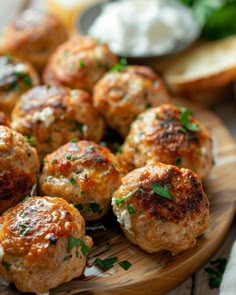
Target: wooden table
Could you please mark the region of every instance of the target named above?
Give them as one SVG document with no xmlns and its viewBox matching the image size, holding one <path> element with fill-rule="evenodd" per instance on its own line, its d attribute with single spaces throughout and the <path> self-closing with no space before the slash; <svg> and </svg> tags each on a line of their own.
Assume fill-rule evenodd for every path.
<svg viewBox="0 0 236 295">
<path fill-rule="evenodd" d="M 213 289 L 211 290 L 208 286 L 208 280 L 207 275 L 204 269 L 207 265 L 206 264 L 199 270 L 180 285 L 176 288 L 168 293 L 168 295 L 200 295 L 204 294 L 211 295 L 215 295 L 219 294 L 219 289 Z M 236 98 L 230 98 L 225 101 L 215 106 L 213 110 L 222 120 L 231 133 L 235 141 L 236 139 Z M 5 9 L 8 11 L 5 14 L 1 8 L 0 15 L 0 28 L 6 23 L 11 20 L 18 11 L 25 7 L 30 3 L 31 7 L 44 8 L 45 6 L 45 1 L 33 0 L 34 1 L 13 0 L 4 1 Z M 228 257 L 233 243 L 235 239 L 236 235 L 236 217 L 230 231 L 221 246 L 215 254 L 210 260 L 216 259 L 220 257 Z"/>
</svg>

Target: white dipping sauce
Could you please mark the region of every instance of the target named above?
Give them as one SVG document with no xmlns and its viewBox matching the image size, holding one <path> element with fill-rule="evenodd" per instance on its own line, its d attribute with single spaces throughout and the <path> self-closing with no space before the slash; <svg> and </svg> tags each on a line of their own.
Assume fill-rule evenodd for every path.
<svg viewBox="0 0 236 295">
<path fill-rule="evenodd" d="M 199 29 L 190 11 L 183 6 L 166 0 L 122 0 L 105 5 L 100 15 L 95 20 L 89 30 L 89 35 L 102 41 L 108 43 L 112 51 L 119 54 L 124 54 L 134 56 L 161 55 L 173 51 L 179 42 L 187 43 L 194 39 L 194 37 L 198 35 Z"/>
</svg>

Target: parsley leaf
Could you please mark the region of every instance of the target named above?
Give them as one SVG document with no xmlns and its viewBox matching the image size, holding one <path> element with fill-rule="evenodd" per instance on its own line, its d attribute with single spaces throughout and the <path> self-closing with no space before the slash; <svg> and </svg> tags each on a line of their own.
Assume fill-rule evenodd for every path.
<svg viewBox="0 0 236 295">
<path fill-rule="evenodd" d="M 197 124 L 193 123 L 192 124 L 189 120 L 189 116 L 191 113 L 187 110 L 186 109 L 181 113 L 180 118 L 180 120 L 183 125 L 187 130 L 194 131 L 199 131 L 200 129 L 200 128 Z"/>
<path fill-rule="evenodd" d="M 111 71 L 116 72 L 118 72 L 124 70 L 127 66 L 127 60 L 125 58 L 121 58 L 119 62 L 120 63 L 118 63 L 114 65 L 113 66 L 111 69 Z"/>
<path fill-rule="evenodd" d="M 2 261 L 2 265 L 8 273 L 9 269 L 10 271 L 10 264 L 6 263 L 8 262 Z"/>
<path fill-rule="evenodd" d="M 83 210 L 83 205 L 81 204 L 78 204 L 74 205 L 75 208 L 80 211 L 81 210 Z"/>
<path fill-rule="evenodd" d="M 118 257 L 114 257 L 112 258 L 108 258 L 103 260 L 99 258 L 96 258 L 95 263 L 97 265 L 102 268 L 102 269 L 107 270 L 113 267 L 114 263 L 116 263 L 118 259 L 116 258 Z"/>
<path fill-rule="evenodd" d="M 219 258 L 215 260 L 210 262 L 210 264 L 214 267 L 207 267 L 204 269 L 205 271 L 208 275 L 209 280 L 208 282 L 210 289 L 219 288 L 220 285 L 223 277 L 223 274 L 225 270 L 227 262 L 227 259 L 225 258 Z"/>
<path fill-rule="evenodd" d="M 117 198 L 116 201 L 116 205 L 118 205 L 123 202 L 129 198 L 137 192 L 142 192 L 143 194 L 143 190 L 138 188 L 134 189 L 134 190 L 130 192 L 126 195 L 121 198 Z"/>
<path fill-rule="evenodd" d="M 129 214 L 133 214 L 136 213 L 136 209 L 130 204 L 127 204 L 127 209 Z"/>
<path fill-rule="evenodd" d="M 18 226 L 21 228 L 20 233 L 21 235 L 25 236 L 30 230 L 30 226 L 28 222 L 24 222 Z"/>
<path fill-rule="evenodd" d="M 94 212 L 95 213 L 99 213 L 99 215 L 102 211 L 102 210 L 99 205 L 99 203 L 98 205 L 95 201 L 91 201 L 89 205 L 89 206 L 88 210 Z"/>
<path fill-rule="evenodd" d="M 76 180 L 73 178 L 71 178 L 70 181 L 71 184 L 74 185 L 76 184 Z"/>
<path fill-rule="evenodd" d="M 176 157 L 175 160 L 175 165 L 178 166 L 181 164 L 181 158 L 180 157 Z"/>
<path fill-rule="evenodd" d="M 81 251 L 83 255 L 86 255 L 90 250 L 90 249 L 83 241 L 72 236 L 70 236 L 69 239 L 69 243 L 68 252 L 69 252 L 76 246 L 81 246 Z"/>
<path fill-rule="evenodd" d="M 171 195 L 167 186 L 165 185 L 163 188 L 161 185 L 157 184 L 151 184 L 151 186 L 155 194 L 157 194 L 157 195 L 165 198 L 170 200 L 174 200 L 173 196 Z"/>
<path fill-rule="evenodd" d="M 122 261 L 118 263 L 124 270 L 128 270 L 131 266 L 132 264 L 129 262 L 125 260 L 123 261 Z"/>
</svg>

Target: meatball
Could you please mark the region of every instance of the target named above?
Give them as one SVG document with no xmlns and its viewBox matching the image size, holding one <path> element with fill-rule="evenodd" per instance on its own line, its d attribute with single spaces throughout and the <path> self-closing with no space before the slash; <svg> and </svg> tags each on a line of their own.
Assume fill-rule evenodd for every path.
<svg viewBox="0 0 236 295">
<path fill-rule="evenodd" d="M 92 92 L 93 87 L 97 80 L 101 78 L 105 72 L 117 62 L 117 56 L 111 52 L 106 44 L 99 43 L 89 37 L 79 36 L 72 39 L 60 46 L 58 48 L 52 55 L 46 68 L 43 75 L 43 79 L 45 83 L 68 86 L 69 88 L 82 89 Z"/>
<path fill-rule="evenodd" d="M 124 233 L 130 241 L 149 253 L 157 252 L 163 250 L 168 250 L 174 255 L 195 245 L 197 236 L 198 237 L 207 229 L 209 221 L 209 202 L 203 190 L 200 177 L 191 170 L 165 164 L 157 163 L 157 164 L 135 169 L 122 179 L 122 184 L 115 192 L 112 199 L 113 210 Z"/>
<path fill-rule="evenodd" d="M 7 282 L 13 282 L 20 292 L 44 293 L 64 282 L 67 282 L 81 275 L 86 264 L 87 255 L 92 245 L 92 240 L 89 236 L 85 236 L 85 222 L 79 211 L 62 199 L 49 197 L 39 197 L 35 196 L 30 198 L 19 204 L 0 218 L 0 223 L 1 227 L 0 234 L 0 273 Z"/>
<path fill-rule="evenodd" d="M 5 55 L 0 57 L 0 111 L 4 112 L 9 116 L 17 101 L 23 92 L 29 89 L 33 86 L 39 84 L 39 79 L 38 75 L 33 67 L 28 63 L 24 61 L 14 58 L 9 55 Z"/>
<path fill-rule="evenodd" d="M 36 150 L 32 148 L 25 138 L 20 134 L 5 126 L 0 126 L 0 214 L 10 207 L 10 206 L 14 205 L 25 197 L 30 193 L 32 188 L 35 184 L 37 180 L 37 176 L 39 172 L 39 162 Z"/>
<path fill-rule="evenodd" d="M 103 120 L 96 109 L 93 107 L 91 95 L 81 90 L 72 90 L 59 86 L 39 86 L 33 88 L 24 94 L 12 112 L 12 127 L 17 131 L 27 136 L 32 145 L 36 147 L 40 159 L 42 160 L 46 154 L 55 150 L 60 146 L 71 140 L 80 139 L 88 139 L 97 142 L 102 138 L 104 131 L 104 124 Z"/>
<path fill-rule="evenodd" d="M 203 178 L 207 177 L 213 165 L 213 161 L 212 140 L 208 131 L 202 124 L 192 117 L 191 113 L 186 109 L 170 105 L 163 105 L 159 107 L 151 109 L 139 115 L 132 125 L 129 133 L 122 148 L 122 152 L 121 157 L 127 164 L 130 170 L 150 164 L 154 162 L 160 162 L 194 170 Z"/>
<path fill-rule="evenodd" d="M 114 155 L 106 148 L 89 141 L 80 141 L 76 143 L 69 143 L 56 150 L 54 153 L 46 156 L 43 169 L 39 181 L 39 188 L 42 193 L 52 196 L 66 199 L 69 203 L 73 203 L 87 221 L 96 220 L 105 215 L 110 207 L 111 196 L 121 183 L 121 178 L 125 172 L 118 158 Z"/>
<path fill-rule="evenodd" d="M 67 34 L 63 25 L 57 17 L 52 15 L 46 14 L 45 13 L 30 9 L 23 12 L 14 22 L 7 26 L 0 38 L 0 52 L 13 54 L 15 56 L 28 61 L 34 65 L 37 70 L 41 71 L 47 63 L 49 56 L 56 48 L 60 44 L 67 40 Z"/>
<path fill-rule="evenodd" d="M 103 115 L 108 125 L 119 133 L 124 137 L 127 135 L 131 124 L 139 114 L 152 106 L 158 106 L 165 103 L 169 103 L 169 96 L 165 87 L 161 79 L 151 68 L 144 66 L 128 66 L 118 71 L 111 71 L 104 75 L 97 83 L 94 89 L 94 103 Z"/>
</svg>

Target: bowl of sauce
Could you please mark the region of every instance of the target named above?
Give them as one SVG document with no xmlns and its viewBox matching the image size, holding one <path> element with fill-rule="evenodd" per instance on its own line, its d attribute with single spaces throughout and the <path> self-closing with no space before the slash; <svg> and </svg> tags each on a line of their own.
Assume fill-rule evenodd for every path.
<svg viewBox="0 0 236 295">
<path fill-rule="evenodd" d="M 89 35 L 100 41 L 108 44 L 112 51 L 121 56 L 133 58 L 139 58 L 164 56 L 181 51 L 192 44 L 200 36 L 200 29 L 190 9 L 174 0 L 120 0 L 116 1 L 105 1 L 94 4 L 84 11 L 80 16 L 77 23 L 77 28 L 82 35 Z"/>
</svg>

